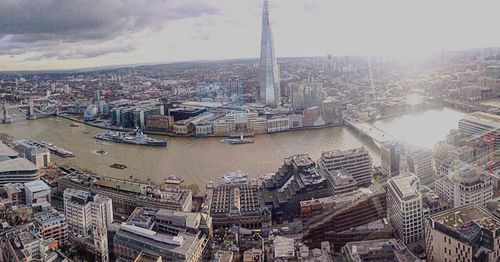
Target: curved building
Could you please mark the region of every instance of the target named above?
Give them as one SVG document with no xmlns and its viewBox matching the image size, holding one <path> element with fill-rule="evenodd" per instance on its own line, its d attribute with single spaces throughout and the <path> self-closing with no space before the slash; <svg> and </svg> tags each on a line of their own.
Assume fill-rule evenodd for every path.
<svg viewBox="0 0 500 262">
<path fill-rule="evenodd" d="M 25 183 L 33 181 L 39 179 L 39 173 L 37 168 L 35 164 L 24 158 L 17 158 L 5 160 L 0 162 L 0 185 L 11 183 Z"/>
<path fill-rule="evenodd" d="M 84 120 L 87 121 L 91 121 L 96 119 L 97 117 L 98 112 L 98 108 L 94 105 L 89 105 L 85 111 L 84 114 Z"/>
</svg>

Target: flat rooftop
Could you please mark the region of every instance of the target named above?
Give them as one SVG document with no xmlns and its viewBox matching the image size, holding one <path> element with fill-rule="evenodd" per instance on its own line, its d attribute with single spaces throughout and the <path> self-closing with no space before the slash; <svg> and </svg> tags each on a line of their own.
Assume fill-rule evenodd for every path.
<svg viewBox="0 0 500 262">
<path fill-rule="evenodd" d="M 322 157 L 329 158 L 339 156 L 344 156 L 363 155 L 368 155 L 368 151 L 363 147 L 359 147 L 361 148 L 356 148 L 345 150 L 338 150 L 328 151 L 322 152 Z"/>
<path fill-rule="evenodd" d="M 500 229 L 500 221 L 492 215 L 484 211 L 478 207 L 474 205 L 470 205 L 450 210 L 431 216 L 431 219 L 438 223 L 446 226 L 450 228 L 458 230 L 469 227 L 473 221 L 478 224 L 478 225 L 491 231 L 496 231 L 494 230 Z"/>
<path fill-rule="evenodd" d="M 481 112 L 476 112 L 466 115 L 465 115 L 463 119 L 471 121 L 479 121 L 488 123 L 490 125 L 495 128 L 500 128 L 500 116 L 492 114 Z"/>
<path fill-rule="evenodd" d="M 410 199 L 414 197 L 418 197 L 420 194 L 416 188 L 412 185 L 414 182 L 416 178 L 416 176 L 412 174 L 412 175 L 397 176 L 390 179 L 389 182 L 397 191 L 401 198 L 406 200 Z"/>
<path fill-rule="evenodd" d="M 19 156 L 18 152 L 8 146 L 2 142 L 0 140 L 0 156 L 5 156 L 10 158 L 14 158 Z"/>
<path fill-rule="evenodd" d="M 40 180 L 34 180 L 36 181 L 29 182 L 24 184 L 25 188 L 25 189 L 29 189 L 32 192 L 37 192 L 46 190 L 50 190 L 49 186 L 44 182 Z"/>
<path fill-rule="evenodd" d="M 37 168 L 35 164 L 24 158 L 15 158 L 13 159 L 6 160 L 0 162 L 0 173 L 3 172 L 24 171 L 29 171 L 36 172 Z"/>
</svg>

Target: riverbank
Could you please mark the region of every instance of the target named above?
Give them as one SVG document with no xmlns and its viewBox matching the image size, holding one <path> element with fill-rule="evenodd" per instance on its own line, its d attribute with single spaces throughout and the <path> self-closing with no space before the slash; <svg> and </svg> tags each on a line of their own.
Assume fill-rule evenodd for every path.
<svg viewBox="0 0 500 262">
<path fill-rule="evenodd" d="M 121 128 L 109 126 L 105 126 L 90 122 L 85 121 L 77 118 L 71 117 L 67 115 L 56 115 L 69 120 L 87 125 L 94 127 L 109 130 L 127 132 L 135 131 L 135 129 L 127 128 Z M 215 138 L 228 137 L 226 136 L 217 135 L 211 134 L 212 135 L 201 136 L 181 135 L 173 133 L 168 133 L 149 131 L 144 130 L 143 133 L 150 135 L 158 135 L 170 137 L 187 138 Z M 305 127 L 295 128 L 277 132 L 271 132 L 260 134 L 254 134 L 257 135 L 271 134 L 278 133 L 282 133 L 292 131 L 297 131 L 312 130 L 344 126 L 342 122 L 342 124 L 332 124 L 319 126 Z"/>
</svg>

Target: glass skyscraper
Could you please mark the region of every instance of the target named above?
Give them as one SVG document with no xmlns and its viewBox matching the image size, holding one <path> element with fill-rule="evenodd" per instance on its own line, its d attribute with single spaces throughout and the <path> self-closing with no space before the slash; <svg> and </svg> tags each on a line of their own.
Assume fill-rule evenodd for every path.
<svg viewBox="0 0 500 262">
<path fill-rule="evenodd" d="M 260 68 L 260 87 L 258 90 L 258 101 L 263 104 L 275 107 L 280 103 L 280 90 L 279 71 L 274 51 L 274 47 L 271 28 L 269 22 L 268 0 L 264 0 L 263 6 L 262 27 L 261 45 Z"/>
</svg>

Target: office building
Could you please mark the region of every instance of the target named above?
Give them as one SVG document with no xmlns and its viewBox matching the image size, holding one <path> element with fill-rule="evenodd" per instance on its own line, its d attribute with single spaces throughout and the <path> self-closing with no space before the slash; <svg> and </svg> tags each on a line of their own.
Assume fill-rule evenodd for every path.
<svg viewBox="0 0 500 262">
<path fill-rule="evenodd" d="M 34 205 L 32 206 L 48 204 L 50 203 L 51 195 L 51 191 L 48 185 L 44 182 L 40 180 L 36 180 L 36 181 L 29 182 L 24 184 L 25 195 L 26 201 L 26 205 Z"/>
<path fill-rule="evenodd" d="M 195 117 L 204 113 L 207 112 L 207 108 L 201 107 L 176 107 L 178 108 L 169 109 L 168 111 L 168 115 L 173 117 L 173 120 L 176 121 L 184 120 Z"/>
<path fill-rule="evenodd" d="M 406 159 L 408 167 L 408 171 L 416 175 L 419 179 L 421 184 L 426 185 L 434 186 L 435 175 L 433 163 L 433 155 L 432 150 L 429 150 L 415 147 L 411 147 L 407 149 Z"/>
<path fill-rule="evenodd" d="M 208 243 L 208 236 L 200 230 L 196 230 L 196 224 L 200 221 L 191 216 L 183 220 L 181 215 L 174 215 L 166 210 L 161 210 L 137 209 L 129 218 L 126 222 L 122 223 L 113 240 L 114 255 L 118 258 L 132 261 L 143 252 L 156 256 L 161 256 L 164 261 L 181 261 L 192 262 L 202 261 L 203 255 Z M 174 220 L 180 222 L 177 226 L 169 225 L 169 221 L 173 223 Z M 180 231 L 176 233 L 170 229 L 176 229 Z M 193 231 L 188 230 L 187 227 L 192 227 Z M 160 223 L 163 225 L 156 225 Z"/>
<path fill-rule="evenodd" d="M 68 226 L 70 231 L 75 235 L 80 236 L 87 237 L 91 233 L 92 223 L 91 210 L 91 206 L 92 196 L 90 192 L 78 190 L 70 189 L 66 189 L 64 192 L 64 209 Z"/>
<path fill-rule="evenodd" d="M 37 166 L 30 161 L 24 158 L 16 158 L 12 159 L 0 159 L 0 185 L 11 183 L 25 183 L 33 181 L 38 180 L 40 175 Z"/>
<path fill-rule="evenodd" d="M 50 151 L 46 148 L 35 144 L 29 140 L 25 139 L 21 139 L 19 140 L 14 140 L 12 143 L 13 148 L 18 152 L 20 157 L 26 158 L 37 166 L 37 168 L 41 168 L 49 166 L 50 162 Z"/>
<path fill-rule="evenodd" d="M 155 115 L 151 115 L 145 118 L 145 129 L 146 131 L 162 133 L 166 133 L 170 132 L 173 128 L 173 125 L 174 121 L 172 116 Z"/>
<path fill-rule="evenodd" d="M 94 195 L 87 191 L 71 189 L 67 188 L 64 192 L 64 208 L 67 221 L 70 231 L 77 236 L 89 236 L 92 231 L 93 227 L 102 228 L 106 229 L 113 222 L 112 200 L 106 197 L 98 195 Z"/>
<path fill-rule="evenodd" d="M 334 194 L 340 194 L 350 192 L 356 190 L 358 185 L 356 181 L 350 173 L 344 169 L 342 169 L 337 171 L 335 170 L 325 175 L 331 184 L 332 185 L 332 189 Z"/>
<path fill-rule="evenodd" d="M 151 116 L 157 116 L 164 115 L 164 105 L 160 103 L 157 99 L 152 99 L 152 100 L 129 102 L 113 105 L 113 108 L 110 109 L 110 115 L 111 123 L 114 125 L 126 128 L 134 128 L 145 129 L 146 125 L 146 119 Z"/>
<path fill-rule="evenodd" d="M 316 211 L 316 214 L 310 217 L 302 223 L 302 231 L 303 239 L 306 245 L 312 248 L 320 248 L 320 243 L 325 241 L 329 242 L 335 252 L 339 252 L 342 247 L 348 242 L 393 237 L 393 230 L 392 226 L 384 221 L 387 216 L 387 199 L 385 190 L 380 187 L 371 187 L 369 188 L 360 188 L 355 191 L 324 198 L 314 200 L 322 203 L 322 209 Z"/>
<path fill-rule="evenodd" d="M 458 125 L 459 131 L 467 135 L 472 136 L 484 136 L 488 134 L 492 134 L 495 138 L 494 145 L 495 150 L 500 149 L 500 116 L 492 114 L 481 112 L 475 112 L 470 114 L 466 115 L 460 120 Z"/>
<path fill-rule="evenodd" d="M 431 262 L 444 261 L 442 262 L 459 261 L 498 261 L 500 258 L 500 220 L 476 205 L 468 205 L 449 210 L 430 216 L 425 222 L 425 234 L 426 260 Z"/>
<path fill-rule="evenodd" d="M 100 195 L 93 195 L 93 201 L 91 204 L 91 213 L 93 224 L 98 228 L 109 228 L 113 222 L 113 206 L 112 201 L 110 198 Z"/>
<path fill-rule="evenodd" d="M 397 239 L 390 238 L 392 239 L 383 239 L 352 242 L 347 243 L 341 250 L 342 260 L 348 262 L 382 261 L 387 261 L 404 262 L 408 261 L 415 262 L 422 261 L 410 252 L 404 243 Z"/>
<path fill-rule="evenodd" d="M 273 107 L 277 107 L 281 103 L 279 69 L 275 55 L 274 46 L 271 27 L 269 21 L 268 0 L 264 0 L 263 4 L 262 25 L 261 45 L 260 66 L 260 87 L 257 93 L 257 101 L 263 104 Z"/>
<path fill-rule="evenodd" d="M 491 177 L 487 174 L 471 165 L 460 161 L 456 160 L 451 163 L 447 174 L 442 175 L 436 179 L 435 188 L 436 194 L 451 202 L 454 208 L 455 208 L 470 204 L 474 204 L 483 205 L 492 198 L 493 187 Z"/>
<path fill-rule="evenodd" d="M 296 218 L 300 218 L 300 201 L 309 200 L 315 198 L 322 198 L 332 195 L 331 187 L 322 173 L 317 170 L 316 163 L 306 154 L 297 154 L 285 159 L 283 164 L 273 176 L 263 181 L 263 194 L 266 205 L 273 207 L 273 217 L 279 222 L 286 220 L 290 221 Z"/>
<path fill-rule="evenodd" d="M 66 188 L 78 189 L 91 192 L 95 194 L 108 197 L 112 200 L 114 211 L 126 214 L 131 214 L 137 206 L 157 208 L 163 208 L 187 212 L 191 211 L 192 205 L 192 191 L 185 189 L 161 188 L 142 183 L 107 177 L 101 177 L 87 174 L 71 168 L 64 167 L 60 168 L 61 176 L 58 182 L 58 191 L 63 193 Z"/>
<path fill-rule="evenodd" d="M 368 186 L 371 184 L 372 176 L 372 161 L 368 151 L 364 147 L 358 148 L 341 151 L 342 150 L 329 151 L 321 153 L 321 158 L 318 164 L 320 168 L 324 171 L 328 173 L 332 173 L 335 171 L 339 171 L 343 169 L 349 173 L 355 180 L 359 186 Z"/>
<path fill-rule="evenodd" d="M 210 215 L 212 218 L 212 222 L 214 230 L 229 228 L 234 225 L 252 230 L 256 230 L 271 227 L 271 210 L 265 206 L 262 196 L 262 192 L 258 187 L 245 184 L 240 184 L 238 185 L 220 185 L 213 189 L 211 193 Z"/>
<path fill-rule="evenodd" d="M 387 210 L 388 219 L 394 228 L 395 232 L 402 242 L 406 244 L 417 241 L 423 238 L 423 211 L 422 196 L 419 190 L 419 180 L 417 176 L 411 173 L 406 173 L 399 176 L 393 177 L 388 180 L 387 195 Z"/>
</svg>

